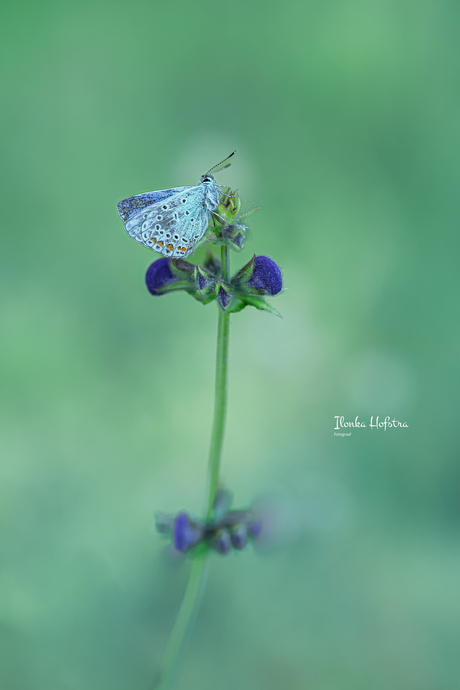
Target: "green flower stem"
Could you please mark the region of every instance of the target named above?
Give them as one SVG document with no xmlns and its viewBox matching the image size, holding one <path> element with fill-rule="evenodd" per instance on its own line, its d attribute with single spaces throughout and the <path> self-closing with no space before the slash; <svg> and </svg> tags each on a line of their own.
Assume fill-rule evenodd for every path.
<svg viewBox="0 0 460 690">
<path fill-rule="evenodd" d="M 214 502 L 219 484 L 219 472 L 224 433 L 227 404 L 227 377 L 230 315 L 219 310 L 218 325 L 216 365 L 215 396 L 214 416 L 209 459 L 208 467 L 209 495 L 206 517 L 207 521 L 211 519 Z M 229 265 L 229 253 L 227 245 L 222 245 L 222 280 L 228 281 L 230 272 Z"/>
<path fill-rule="evenodd" d="M 228 245 L 222 245 L 221 248 L 222 275 L 222 279 L 227 282 L 229 281 L 230 273 L 230 254 L 228 250 Z"/>
<path fill-rule="evenodd" d="M 175 678 L 195 620 L 204 593 L 208 568 L 207 547 L 203 545 L 197 548 L 193 555 L 189 578 L 182 603 L 167 644 L 159 683 L 156 687 L 157 690 L 169 690 Z M 230 315 L 219 310 L 217 344 L 214 416 L 208 467 L 209 496 L 206 519 L 211 519 L 214 502 L 219 484 L 219 472 L 225 425 L 227 402 L 227 371 Z M 230 273 L 229 260 L 229 252 L 227 246 L 222 246 L 222 279 L 228 283 Z"/>
<path fill-rule="evenodd" d="M 196 616 L 200 607 L 206 584 L 208 567 L 207 548 L 199 549 L 194 553 L 187 585 L 180 609 L 177 616 L 166 647 L 159 684 L 155 686 L 157 690 L 168 690 L 172 685 L 179 669 L 182 658 L 194 625 Z"/>
</svg>

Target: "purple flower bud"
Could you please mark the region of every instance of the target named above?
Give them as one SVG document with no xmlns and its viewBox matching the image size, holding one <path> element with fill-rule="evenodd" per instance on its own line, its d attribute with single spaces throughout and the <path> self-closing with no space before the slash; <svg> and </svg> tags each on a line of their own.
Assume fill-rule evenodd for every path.
<svg viewBox="0 0 460 690">
<path fill-rule="evenodd" d="M 199 290 L 203 290 L 208 286 L 208 282 L 205 278 L 200 272 L 198 275 L 198 288 Z"/>
<path fill-rule="evenodd" d="M 224 226 L 221 231 L 221 235 L 226 244 L 230 246 L 237 251 L 242 249 L 245 241 L 248 230 L 248 226 L 244 224 L 230 224 Z"/>
<path fill-rule="evenodd" d="M 242 249 L 243 247 L 244 242 L 245 238 L 243 234 L 244 233 L 238 233 L 233 239 L 232 237 L 233 243 L 238 249 Z"/>
<path fill-rule="evenodd" d="M 227 555 L 231 549 L 231 540 L 230 536 L 228 532 L 224 530 L 220 530 L 216 535 L 211 544 L 212 548 L 220 554 L 223 555 Z"/>
<path fill-rule="evenodd" d="M 164 257 L 157 260 L 151 264 L 146 273 L 146 284 L 149 291 L 153 295 L 163 295 L 162 289 L 168 285 L 178 280 L 178 278 L 172 274 L 168 257 Z"/>
<path fill-rule="evenodd" d="M 235 549 L 242 550 L 246 547 L 248 538 L 247 533 L 247 529 L 245 525 L 238 525 L 231 533 L 231 540 L 232 544 Z"/>
<path fill-rule="evenodd" d="M 230 305 L 233 299 L 233 295 L 231 287 L 222 283 L 218 281 L 216 285 L 215 291 L 218 303 L 222 310 L 225 311 Z"/>
<path fill-rule="evenodd" d="M 256 521 L 248 525 L 248 532 L 254 537 L 258 537 L 261 531 L 261 523 Z"/>
<path fill-rule="evenodd" d="M 196 286 L 198 290 L 204 294 L 209 293 L 214 289 L 216 281 L 214 275 L 200 266 L 196 264 L 194 271 L 194 277 Z"/>
<path fill-rule="evenodd" d="M 251 278 L 247 281 L 247 285 L 255 289 L 263 290 L 265 294 L 272 295 L 278 294 L 282 288 L 282 277 L 280 269 L 274 261 L 268 257 L 264 256 L 255 256 L 254 261 L 253 270 Z"/>
<path fill-rule="evenodd" d="M 219 300 L 221 304 L 224 309 L 227 307 L 231 299 L 231 295 L 227 292 L 221 288 L 220 287 L 219 294 Z"/>
<path fill-rule="evenodd" d="M 173 541 L 175 548 L 179 551 L 185 552 L 186 551 L 199 542 L 203 534 L 203 528 L 199 525 L 191 520 L 189 516 L 186 512 L 179 512 L 174 519 L 173 532 Z"/>
</svg>

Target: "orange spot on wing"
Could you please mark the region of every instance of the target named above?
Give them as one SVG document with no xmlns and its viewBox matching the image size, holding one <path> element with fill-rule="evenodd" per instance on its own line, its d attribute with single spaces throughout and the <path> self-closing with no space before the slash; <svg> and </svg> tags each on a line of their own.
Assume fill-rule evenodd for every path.
<svg viewBox="0 0 460 690">
<path fill-rule="evenodd" d="M 167 244 L 166 247 L 168 250 L 172 251 L 173 249 L 173 245 L 171 244 Z"/>
<path fill-rule="evenodd" d="M 163 242 L 159 241 L 157 242 L 158 246 L 163 247 Z"/>
</svg>

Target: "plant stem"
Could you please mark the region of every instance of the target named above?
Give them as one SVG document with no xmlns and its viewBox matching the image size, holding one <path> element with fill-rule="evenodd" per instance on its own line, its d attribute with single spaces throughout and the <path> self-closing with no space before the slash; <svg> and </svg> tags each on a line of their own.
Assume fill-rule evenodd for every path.
<svg viewBox="0 0 460 690">
<path fill-rule="evenodd" d="M 227 404 L 227 373 L 230 315 L 219 310 L 216 361 L 215 398 L 214 415 L 208 470 L 209 494 L 206 518 L 209 521 L 212 515 L 213 506 L 219 484 L 219 472 L 224 433 Z M 230 272 L 229 265 L 229 253 L 227 245 L 222 245 L 222 280 L 228 281 Z"/>
<path fill-rule="evenodd" d="M 166 690 L 171 687 L 177 672 L 201 602 L 205 587 L 208 568 L 207 547 L 198 547 L 193 556 L 189 578 L 180 609 L 167 643 L 160 680 L 155 690 Z M 214 416 L 208 468 L 209 495 L 206 520 L 211 520 L 213 507 L 219 484 L 219 472 L 225 425 L 227 402 L 227 371 L 230 315 L 219 310 L 218 324 Z M 227 283 L 230 274 L 229 259 L 229 254 L 227 246 L 222 246 L 222 279 Z"/>
<path fill-rule="evenodd" d="M 172 630 L 169 637 L 164 657 L 160 681 L 155 690 L 166 690 L 171 687 L 177 673 L 201 603 L 205 588 L 208 568 L 208 562 L 206 556 L 206 548 L 195 551 L 192 562 L 188 582 L 182 602 Z"/>
<path fill-rule="evenodd" d="M 230 256 L 227 245 L 222 245 L 221 250 L 222 272 L 222 278 L 225 282 L 229 282 L 230 272 Z"/>
</svg>

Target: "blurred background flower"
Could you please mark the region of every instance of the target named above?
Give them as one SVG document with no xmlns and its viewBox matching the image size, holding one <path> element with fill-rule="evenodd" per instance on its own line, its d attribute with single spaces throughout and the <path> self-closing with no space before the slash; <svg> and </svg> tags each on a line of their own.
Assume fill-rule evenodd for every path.
<svg viewBox="0 0 460 690">
<path fill-rule="evenodd" d="M 231 317 L 229 413 L 222 471 L 240 506 L 263 494 L 282 494 L 276 550 L 249 549 L 211 560 L 209 583 L 177 690 L 240 690 L 456 689 L 459 675 L 458 536 L 460 526 L 458 408 L 458 209 L 459 12 L 456 3 L 346 0 L 233 3 L 231 8 L 214 3 L 76 2 L 45 0 L 5 5 L 1 51 L 4 89 L 2 144 L 1 362 L 0 519 L 3 526 L 0 577 L 1 686 L 10 690 L 121 690 L 150 687 L 183 591 L 188 565 L 162 559 L 164 544 L 153 530 L 153 511 L 202 513 L 213 400 L 216 306 L 203 307 L 180 292 L 160 300 L 149 296 L 141 278 L 156 256 L 127 237 L 115 207 L 120 198 L 143 191 L 198 183 L 200 176 L 236 147 L 232 167 L 219 174 L 219 182 L 240 191 L 244 207 L 263 206 L 250 220 L 251 236 L 241 254 L 232 253 L 232 274 L 255 254 L 272 257 L 282 268 L 288 290 L 274 302 L 284 321 L 249 308 Z M 349 438 L 333 437 L 334 415 L 348 418 L 392 415 L 410 426 L 391 432 L 355 430 Z M 204 265 L 205 248 L 192 259 Z"/>
</svg>

